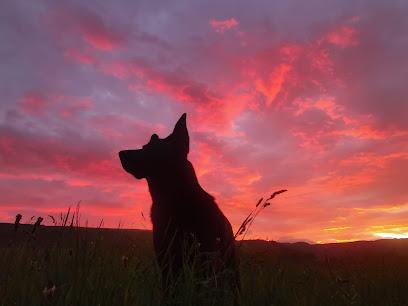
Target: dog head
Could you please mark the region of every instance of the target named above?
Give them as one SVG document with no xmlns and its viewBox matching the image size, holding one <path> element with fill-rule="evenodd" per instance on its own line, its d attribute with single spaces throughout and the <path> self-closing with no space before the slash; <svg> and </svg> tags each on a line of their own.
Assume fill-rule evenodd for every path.
<svg viewBox="0 0 408 306">
<path fill-rule="evenodd" d="M 138 179 L 146 178 L 155 175 L 177 163 L 186 160 L 189 149 L 189 137 L 186 124 L 186 114 L 183 114 L 177 122 L 173 131 L 167 138 L 161 139 L 155 134 L 151 136 L 150 141 L 139 150 L 124 150 L 119 152 L 119 157 L 124 169 Z"/>
</svg>

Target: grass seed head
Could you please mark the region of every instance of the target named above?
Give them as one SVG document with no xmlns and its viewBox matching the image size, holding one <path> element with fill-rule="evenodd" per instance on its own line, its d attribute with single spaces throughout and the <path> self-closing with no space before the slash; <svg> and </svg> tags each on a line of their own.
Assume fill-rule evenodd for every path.
<svg viewBox="0 0 408 306">
<path fill-rule="evenodd" d="M 273 193 L 268 200 L 272 199 L 277 195 L 283 193 L 287 191 L 286 189 L 282 189 L 284 190 L 280 190 Z"/>
<path fill-rule="evenodd" d="M 57 223 L 56 222 L 55 219 L 52 215 L 48 215 L 52 220 L 53 224 Z"/>
<path fill-rule="evenodd" d="M 263 200 L 263 198 L 261 198 L 256 205 L 257 208 L 259 205 L 260 205 Z"/>
</svg>

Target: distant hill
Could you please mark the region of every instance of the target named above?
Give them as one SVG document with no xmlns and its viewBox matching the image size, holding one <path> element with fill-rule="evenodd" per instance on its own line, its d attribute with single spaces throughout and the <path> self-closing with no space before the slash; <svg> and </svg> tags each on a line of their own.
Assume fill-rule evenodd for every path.
<svg viewBox="0 0 408 306">
<path fill-rule="evenodd" d="M 273 257 L 294 262 L 311 262 L 325 260 L 329 258 L 332 260 L 351 261 L 359 258 L 362 260 L 376 259 L 380 260 L 385 257 L 389 260 L 393 258 L 408 257 L 408 239 L 383 239 L 374 241 L 362 241 L 342 243 L 320 244 L 312 245 L 304 242 L 288 243 L 281 243 L 273 241 L 253 240 L 238 241 L 237 244 L 241 249 L 243 254 L 248 258 L 253 256 L 259 258 L 263 256 L 269 260 Z M 11 244 L 25 243 L 28 239 L 35 240 L 37 245 L 49 244 L 60 240 L 62 245 L 66 244 L 68 245 L 74 242 L 78 229 L 82 234 L 86 234 L 89 241 L 103 240 L 105 245 L 109 245 L 113 247 L 126 249 L 130 246 L 136 246 L 142 248 L 148 248 L 152 249 L 152 232 L 147 230 L 123 229 L 87 228 L 76 228 L 48 226 L 42 226 L 36 230 L 35 239 L 29 237 L 34 225 L 22 224 L 20 225 L 16 234 L 14 231 L 14 224 L 0 223 L 0 247 L 6 247 Z"/>
<path fill-rule="evenodd" d="M 287 257 L 288 261 L 292 261 L 296 260 L 301 261 L 317 261 L 324 260 L 328 258 L 336 260 L 347 261 L 355 261 L 355 257 L 364 260 L 387 257 L 388 259 L 394 257 L 408 257 L 408 239 L 383 239 L 372 241 L 361 241 L 342 243 L 318 244 L 311 245 L 305 242 L 289 243 L 280 243 L 272 241 L 256 240 L 250 240 L 242 242 L 242 246 L 246 253 L 257 255 L 264 253 L 271 254 L 275 253 L 281 258 Z"/>
</svg>

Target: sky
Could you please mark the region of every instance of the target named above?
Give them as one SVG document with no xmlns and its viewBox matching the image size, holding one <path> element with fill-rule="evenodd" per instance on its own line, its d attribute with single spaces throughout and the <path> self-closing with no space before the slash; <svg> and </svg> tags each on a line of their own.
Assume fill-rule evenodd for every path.
<svg viewBox="0 0 408 306">
<path fill-rule="evenodd" d="M 151 1 L 115 1 L 103 0 L 81 1 L 18 1 L 0 2 L 0 222 L 14 222 L 16 214 L 23 214 L 22 223 L 29 223 L 31 216 L 42 216 L 46 225 L 52 224 L 51 215 L 56 218 L 80 201 L 81 225 L 98 226 L 103 218 L 103 227 L 152 228 L 149 219 L 151 200 L 146 181 L 136 179 L 122 169 L 118 155 L 120 150 L 141 148 L 154 132 L 163 138 L 171 133 L 179 117 L 186 112 L 190 141 L 189 160 L 193 163 L 201 186 L 214 197 L 236 231 L 261 197 L 268 198 L 275 190 L 288 189 L 260 212 L 249 230 L 247 237 L 289 242 L 301 241 L 323 243 L 408 237 L 408 17 L 408 1 L 316 1 Z"/>
</svg>

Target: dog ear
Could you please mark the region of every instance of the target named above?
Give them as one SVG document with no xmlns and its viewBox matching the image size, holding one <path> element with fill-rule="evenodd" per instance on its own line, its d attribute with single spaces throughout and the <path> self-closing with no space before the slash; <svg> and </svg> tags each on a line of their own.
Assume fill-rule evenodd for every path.
<svg viewBox="0 0 408 306">
<path fill-rule="evenodd" d="M 180 118 L 176 124 L 174 130 L 171 136 L 175 139 L 179 146 L 182 151 L 182 153 L 187 155 L 189 152 L 189 137 L 187 128 L 186 123 L 186 113 L 184 113 Z"/>
</svg>

